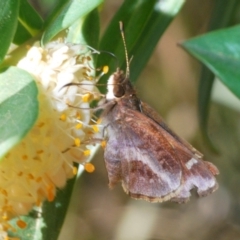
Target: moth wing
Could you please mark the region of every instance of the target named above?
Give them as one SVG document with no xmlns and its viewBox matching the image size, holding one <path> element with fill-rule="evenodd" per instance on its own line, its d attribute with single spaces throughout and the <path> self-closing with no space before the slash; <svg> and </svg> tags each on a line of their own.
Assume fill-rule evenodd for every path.
<svg viewBox="0 0 240 240">
<path fill-rule="evenodd" d="M 119 108 L 119 120 L 110 122 L 107 128 L 109 137 L 107 143 L 104 156 L 108 173 L 110 187 L 114 187 L 118 181 L 122 181 L 123 188 L 132 198 L 143 199 L 154 202 L 159 202 L 168 200 L 173 197 L 176 196 L 182 183 L 182 174 L 180 162 L 176 160 L 175 153 L 171 146 L 158 131 L 158 125 L 142 114 L 128 109 L 121 108 L 121 111 Z"/>
<path fill-rule="evenodd" d="M 147 200 L 153 202 L 159 202 L 171 199 L 178 202 L 185 202 L 190 196 L 190 190 L 197 186 L 199 195 L 205 195 L 218 187 L 214 176 L 218 172 L 215 166 L 202 160 L 200 154 L 192 149 L 190 144 L 183 144 L 181 140 L 173 133 L 168 131 L 152 117 L 146 116 L 140 112 L 121 106 L 121 109 L 117 107 L 118 117 L 115 121 L 111 122 L 108 127 L 109 137 L 105 152 L 105 160 L 109 178 L 109 186 L 113 187 L 117 182 L 122 181 L 123 187 L 128 194 L 134 198 Z M 112 120 L 114 116 L 109 116 Z"/>
<path fill-rule="evenodd" d="M 172 201 L 181 202 L 186 202 L 191 195 L 190 191 L 194 188 L 197 188 L 197 192 L 200 197 L 205 196 L 211 193 L 217 189 L 218 185 L 214 176 L 215 175 L 219 173 L 217 168 L 211 163 L 198 158 L 195 156 L 191 156 L 193 157 L 189 159 L 189 155 L 182 151 L 182 149 L 176 149 L 177 154 L 179 154 L 180 161 L 182 162 L 183 183 L 181 189 L 176 196 L 171 199 Z"/>
<path fill-rule="evenodd" d="M 179 137 L 170 129 L 168 127 L 164 120 L 160 117 L 158 113 L 145 103 L 142 102 L 143 113 L 157 123 L 162 129 L 162 133 L 171 144 L 175 151 L 177 157 L 180 161 L 182 165 L 184 183 L 179 193 L 171 200 L 179 202 L 184 201 L 191 195 L 190 190 L 195 187 L 199 190 L 197 190 L 199 196 L 205 196 L 214 191 L 219 187 L 214 176 L 215 175 L 219 174 L 219 172 L 215 165 L 202 159 L 203 155 L 189 144 L 189 143 Z"/>
<path fill-rule="evenodd" d="M 200 152 L 196 150 L 193 146 L 183 139 L 182 139 L 173 132 L 164 121 L 162 117 L 152 108 L 147 104 L 143 102 L 141 102 L 141 106 L 144 114 L 150 118 L 158 124 L 162 128 L 173 137 L 176 141 L 180 143 L 187 148 L 194 154 L 196 154 L 200 156 L 201 157 L 203 156 Z"/>
</svg>

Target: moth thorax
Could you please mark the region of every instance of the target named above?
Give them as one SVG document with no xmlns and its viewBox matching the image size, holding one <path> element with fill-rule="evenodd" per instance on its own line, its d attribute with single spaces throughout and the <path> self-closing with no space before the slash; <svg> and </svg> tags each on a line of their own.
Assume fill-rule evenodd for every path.
<svg viewBox="0 0 240 240">
<path fill-rule="evenodd" d="M 111 100 L 111 99 L 120 98 L 125 95 L 125 89 L 124 84 L 125 76 L 123 72 L 119 70 L 118 70 L 113 74 L 112 74 L 108 80 L 107 86 L 108 92 L 106 96 L 106 99 Z"/>
</svg>

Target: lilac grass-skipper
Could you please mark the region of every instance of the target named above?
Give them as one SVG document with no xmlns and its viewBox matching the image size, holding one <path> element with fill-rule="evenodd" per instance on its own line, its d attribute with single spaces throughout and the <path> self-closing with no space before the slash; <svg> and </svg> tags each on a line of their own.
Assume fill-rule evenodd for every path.
<svg viewBox="0 0 240 240">
<path fill-rule="evenodd" d="M 122 23 L 120 21 L 120 29 L 125 49 L 127 69 L 126 74 L 118 68 L 111 76 L 108 81 L 108 92 L 106 96 L 106 102 L 102 116 L 107 134 L 107 143 L 104 154 L 105 161 L 108 174 L 110 188 L 114 187 L 118 182 L 122 182 L 123 190 L 133 198 L 146 200 L 152 202 L 161 202 L 169 200 L 181 203 L 187 201 L 191 195 L 190 191 L 195 187 L 199 196 L 205 196 L 217 189 L 218 185 L 214 176 L 219 173 L 217 168 L 211 163 L 203 160 L 203 155 L 190 145 L 190 144 L 183 140 L 170 130 L 159 115 L 149 106 L 138 98 L 135 91 L 130 82 L 129 77 L 129 60 L 124 36 Z"/>
</svg>

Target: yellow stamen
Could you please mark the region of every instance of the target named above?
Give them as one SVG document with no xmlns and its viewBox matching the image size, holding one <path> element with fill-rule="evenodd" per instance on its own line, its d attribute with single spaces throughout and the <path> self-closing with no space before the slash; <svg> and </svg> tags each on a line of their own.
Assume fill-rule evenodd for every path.
<svg viewBox="0 0 240 240">
<path fill-rule="evenodd" d="M 28 158 L 28 156 L 27 155 L 23 155 L 22 158 L 22 160 L 27 160 Z"/>
<path fill-rule="evenodd" d="M 75 127 L 77 129 L 81 129 L 83 125 L 82 123 L 78 123 Z"/>
<path fill-rule="evenodd" d="M 92 125 L 92 127 L 95 133 L 96 131 L 96 133 L 99 132 L 99 127 L 96 125 Z"/>
<path fill-rule="evenodd" d="M 73 167 L 73 174 L 76 175 L 78 171 L 77 167 Z"/>
<path fill-rule="evenodd" d="M 104 74 L 108 73 L 109 69 L 109 67 L 108 66 L 104 66 L 102 71 Z"/>
<path fill-rule="evenodd" d="M 102 120 L 100 117 L 97 121 L 97 124 L 101 124 Z"/>
<path fill-rule="evenodd" d="M 93 80 L 93 77 L 89 76 L 87 76 L 87 78 L 89 81 Z"/>
<path fill-rule="evenodd" d="M 81 143 L 81 140 L 79 138 L 75 138 L 74 142 L 75 144 L 75 146 L 79 147 Z"/>
<path fill-rule="evenodd" d="M 59 119 L 62 121 L 66 121 L 66 114 L 63 113 L 63 115 L 62 113 Z"/>
<path fill-rule="evenodd" d="M 84 156 L 89 156 L 91 153 L 92 152 L 88 149 L 84 151 Z"/>
<path fill-rule="evenodd" d="M 20 219 L 17 221 L 17 225 L 18 227 L 23 229 L 26 228 L 27 224 L 26 222 Z"/>
<path fill-rule="evenodd" d="M 49 202 L 52 202 L 53 201 L 55 196 L 54 193 L 54 189 L 55 189 L 53 185 L 49 185 L 47 188 L 47 198 Z"/>
<path fill-rule="evenodd" d="M 88 93 L 86 95 L 85 93 L 82 97 L 83 102 L 89 102 L 92 96 L 92 94 Z"/>
<path fill-rule="evenodd" d="M 104 148 L 106 147 L 106 141 L 104 139 L 101 143 L 101 147 Z"/>
<path fill-rule="evenodd" d="M 79 112 L 77 112 L 76 115 L 76 119 L 79 120 L 81 119 L 81 116 Z"/>
<path fill-rule="evenodd" d="M 2 216 L 2 219 L 5 221 L 9 220 L 9 218 L 6 214 Z"/>
<path fill-rule="evenodd" d="M 93 164 L 89 163 L 86 163 L 84 166 L 85 170 L 90 173 L 94 172 L 95 168 Z"/>
</svg>

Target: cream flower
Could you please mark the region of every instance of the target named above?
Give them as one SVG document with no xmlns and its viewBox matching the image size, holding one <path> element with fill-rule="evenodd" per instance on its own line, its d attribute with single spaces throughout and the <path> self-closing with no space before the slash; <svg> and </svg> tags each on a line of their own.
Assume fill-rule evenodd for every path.
<svg viewBox="0 0 240 240">
<path fill-rule="evenodd" d="M 53 201 L 56 193 L 56 188 L 62 188 L 66 183 L 67 179 L 72 177 L 76 174 L 76 170 L 73 165 L 74 162 L 82 163 L 86 167 L 88 171 L 93 171 L 94 167 L 85 161 L 91 152 L 88 145 L 95 129 L 94 125 L 89 125 L 92 117 L 89 104 L 90 100 L 98 98 L 100 94 L 94 85 L 96 80 L 94 76 L 95 72 L 92 65 L 91 52 L 86 46 L 66 44 L 67 43 L 53 42 L 42 48 L 38 46 L 31 47 L 26 56 L 18 63 L 18 67 L 24 69 L 33 75 L 36 80 L 39 92 L 39 103 L 40 107 L 38 120 L 35 125 L 23 140 L 15 147 L 10 152 L 0 163 L 0 206 L 1 222 L 2 226 L 6 228 L 7 222 L 4 221 L 16 216 L 27 214 L 31 210 L 34 205 L 39 205 L 43 200 Z M 81 86 L 71 85 L 73 86 L 63 87 L 69 83 L 82 83 Z M 81 109 L 86 107 L 86 111 Z"/>
</svg>

